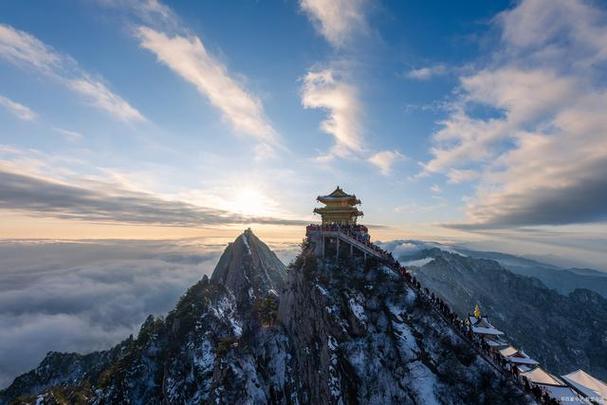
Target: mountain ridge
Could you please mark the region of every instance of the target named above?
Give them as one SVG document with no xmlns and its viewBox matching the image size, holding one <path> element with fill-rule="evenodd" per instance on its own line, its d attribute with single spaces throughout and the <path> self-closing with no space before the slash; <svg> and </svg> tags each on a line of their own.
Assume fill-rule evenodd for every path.
<svg viewBox="0 0 607 405">
<path fill-rule="evenodd" d="M 86 355 L 62 354 L 48 355 L 38 368 L 17 378 L 9 388 L 0 392 L 0 402 L 31 403 L 176 403 L 379 403 L 528 403 L 530 399 L 488 363 L 439 316 L 393 271 L 374 261 L 322 261 L 305 248 L 287 270 L 266 245 L 247 230 L 226 248 L 211 278 L 204 277 L 187 291 L 166 317 L 147 317 L 136 339 L 131 337 L 109 350 Z"/>
<path fill-rule="evenodd" d="M 546 286 L 566 295 L 577 288 L 585 288 L 597 292 L 607 299 L 607 272 L 594 269 L 578 268 L 567 268 L 541 262 L 533 258 L 522 257 L 510 254 L 492 251 L 480 251 L 457 245 L 447 245 L 433 242 L 414 240 L 394 240 L 382 244 L 386 249 L 391 251 L 405 262 L 424 258 L 422 251 L 435 248 L 444 251 L 474 258 L 495 260 L 505 268 L 516 274 L 536 278 L 543 282 Z"/>
</svg>

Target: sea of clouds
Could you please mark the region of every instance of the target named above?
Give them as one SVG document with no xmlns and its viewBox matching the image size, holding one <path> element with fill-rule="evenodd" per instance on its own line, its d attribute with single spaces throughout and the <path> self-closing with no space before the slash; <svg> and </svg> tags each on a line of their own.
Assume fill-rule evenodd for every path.
<svg viewBox="0 0 607 405">
<path fill-rule="evenodd" d="M 136 335 L 141 324 L 149 314 L 163 315 L 172 309 L 181 295 L 204 275 L 210 275 L 226 243 L 191 239 L 167 241 L 0 241 L 0 388 L 8 386 L 17 375 L 36 367 L 48 351 L 75 352 L 84 353 L 108 348 L 132 334 Z M 296 246 L 288 244 L 272 246 L 283 262 L 288 263 L 294 255 Z"/>
</svg>

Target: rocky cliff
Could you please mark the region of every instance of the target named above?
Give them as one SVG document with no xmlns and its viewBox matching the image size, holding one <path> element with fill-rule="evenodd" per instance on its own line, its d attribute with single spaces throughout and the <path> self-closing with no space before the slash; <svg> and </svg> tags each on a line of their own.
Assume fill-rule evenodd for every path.
<svg viewBox="0 0 607 405">
<path fill-rule="evenodd" d="M 576 289 L 566 294 L 548 288 L 538 279 L 515 274 L 505 268 L 497 261 L 477 258 L 433 248 L 420 251 L 409 257 L 400 256 L 402 260 L 418 264 L 415 274 L 423 285 L 435 291 L 462 316 L 471 311 L 477 303 L 495 326 L 504 331 L 515 346 L 523 349 L 554 373 L 563 374 L 582 368 L 601 378 L 607 378 L 607 300 L 598 293 L 585 289 Z"/>
<path fill-rule="evenodd" d="M 350 403 L 397 404 L 528 403 L 529 399 L 488 364 L 410 289 L 396 273 L 376 263 L 357 261 L 320 261 L 304 248 L 288 270 L 252 232 L 246 231 L 227 247 L 210 279 L 205 277 L 185 293 L 174 310 L 164 318 L 148 317 L 136 338 L 128 338 L 111 350 L 86 355 L 50 353 L 38 368 L 17 378 L 11 386 L 0 393 L 0 403 L 82 403 L 103 404 L 118 403 L 151 404 L 170 403 L 289 404 Z"/>
</svg>

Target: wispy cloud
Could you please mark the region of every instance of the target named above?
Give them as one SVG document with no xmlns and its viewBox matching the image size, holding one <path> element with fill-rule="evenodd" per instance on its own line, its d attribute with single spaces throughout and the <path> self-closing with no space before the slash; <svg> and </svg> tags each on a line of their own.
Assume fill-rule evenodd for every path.
<svg viewBox="0 0 607 405">
<path fill-rule="evenodd" d="M 118 119 L 126 121 L 145 121 L 143 115 L 126 101 L 111 91 L 103 81 L 94 77 L 82 69 L 74 59 L 69 56 L 60 53 L 30 34 L 16 29 L 8 25 L 0 24 L 0 57 L 17 66 L 30 69 L 40 74 L 53 78 L 81 96 L 95 107 L 108 113 Z"/>
<path fill-rule="evenodd" d="M 261 101 L 236 80 L 226 67 L 208 52 L 200 38 L 193 36 L 168 35 L 147 27 L 139 27 L 137 33 L 141 47 L 153 52 L 159 60 L 184 79 L 194 85 L 199 92 L 208 99 L 210 103 L 221 111 L 223 116 L 233 127 L 238 132 L 250 136 L 267 145 L 273 146 L 278 141 L 276 132 L 265 115 Z"/>
<path fill-rule="evenodd" d="M 328 68 L 323 70 L 309 71 L 303 79 L 303 83 L 301 96 L 303 108 L 319 109 L 326 110 L 328 117 L 321 124 L 321 129 L 334 137 L 335 143 L 329 156 L 348 157 L 360 153 L 363 149 L 363 145 L 360 122 L 361 111 L 355 87 L 349 84 L 332 69 Z"/>
<path fill-rule="evenodd" d="M 343 46 L 349 42 L 353 34 L 367 28 L 365 12 L 365 5 L 369 2 L 365 0 L 300 0 L 300 7 L 308 16 L 320 34 L 333 46 L 338 48 Z"/>
<path fill-rule="evenodd" d="M 449 183 L 456 184 L 472 181 L 478 179 L 479 173 L 473 170 L 461 169 L 450 169 L 447 174 L 448 180 L 449 178 Z"/>
<path fill-rule="evenodd" d="M 353 158 L 368 162 L 378 168 L 381 174 L 386 175 L 390 174 L 393 164 L 405 157 L 397 151 L 389 150 L 374 152 L 365 145 L 362 124 L 364 113 L 359 97 L 359 91 L 354 80 L 348 79 L 352 74 L 351 63 L 333 63 L 331 67 L 311 69 L 304 77 L 301 92 L 301 103 L 304 108 L 324 110 L 328 115 L 320 124 L 322 131 L 333 136 L 335 142 L 330 151 L 318 158 L 322 160 L 329 160 L 335 157 L 344 158 Z M 347 48 L 351 51 L 345 60 L 351 59 L 356 53 L 355 47 L 361 43 L 355 39 L 359 34 L 368 30 L 367 17 L 368 0 L 300 0 L 300 6 L 317 30 L 333 48 L 340 52 Z"/>
<path fill-rule="evenodd" d="M 223 118 L 237 133 L 255 139 L 258 143 L 255 149 L 255 158 L 262 159 L 274 156 L 276 149 L 285 149 L 277 132 L 266 115 L 262 101 L 237 78 L 243 76 L 232 73 L 223 62 L 209 52 L 201 38 L 193 33 L 169 7 L 158 0 L 97 0 L 100 4 L 120 9 L 130 14 L 140 25 L 133 30 L 141 47 L 153 53 L 159 62 L 165 65 L 182 78 L 195 87 L 198 92 L 208 100 L 210 104 L 221 112 Z"/>
<path fill-rule="evenodd" d="M 524 0 L 511 9 L 502 13 L 494 20 L 502 34 L 499 50 L 492 57 L 492 64 L 460 78 L 460 95 L 439 131 L 434 134 L 433 158 L 424 165 L 426 173 L 444 173 L 455 183 L 478 178 L 477 193 L 467 204 L 468 223 L 459 226 L 465 229 L 518 226 L 555 225 L 607 221 L 607 197 L 604 173 L 607 169 L 607 119 L 604 113 L 607 95 L 603 72 L 607 65 L 607 13 L 597 5 L 582 1 Z M 482 105 L 490 114 L 475 115 L 473 106 Z"/>
<path fill-rule="evenodd" d="M 54 127 L 53 130 L 58 133 L 62 135 L 65 139 L 72 142 L 76 142 L 82 140 L 84 137 L 81 133 L 74 131 L 56 127 Z"/>
<path fill-rule="evenodd" d="M 397 151 L 385 150 L 387 151 L 381 151 L 374 154 L 370 157 L 368 159 L 369 162 L 378 168 L 383 175 L 388 175 L 391 173 L 393 165 L 397 162 L 405 159 L 404 155 Z"/>
<path fill-rule="evenodd" d="M 29 121 L 34 120 L 38 115 L 28 107 L 22 104 L 0 95 L 0 106 L 4 107 L 6 110 L 18 118 L 25 121 Z"/>
<path fill-rule="evenodd" d="M 411 79 L 418 80 L 427 80 L 435 76 L 442 75 L 447 73 L 447 66 L 440 64 L 437 65 L 412 69 L 405 74 L 406 77 Z"/>
<path fill-rule="evenodd" d="M 140 19 L 148 24 L 164 25 L 168 25 L 168 28 L 175 28 L 178 23 L 178 18 L 172 10 L 158 0 L 96 0 L 97 3 L 103 6 L 121 9 L 129 11 L 136 15 Z"/>
</svg>

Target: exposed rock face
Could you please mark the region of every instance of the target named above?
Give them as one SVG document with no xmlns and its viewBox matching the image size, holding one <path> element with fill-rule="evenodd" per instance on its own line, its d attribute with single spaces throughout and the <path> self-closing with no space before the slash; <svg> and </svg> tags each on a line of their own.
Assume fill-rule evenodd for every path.
<svg viewBox="0 0 607 405">
<path fill-rule="evenodd" d="M 244 293 L 250 297 L 259 295 L 263 295 L 272 290 L 277 293 L 283 288 L 286 277 L 286 267 L 270 249 L 254 235 L 252 230 L 248 229 L 234 241 L 230 244 L 221 257 L 211 277 L 211 281 L 224 286 L 237 295 Z"/>
<path fill-rule="evenodd" d="M 414 291 L 406 286 L 397 274 L 382 266 L 365 266 L 359 263 L 345 263 L 319 262 L 311 255 L 301 255 L 289 275 L 288 287 L 281 298 L 280 319 L 292 343 L 299 397 L 302 403 L 415 403 L 419 404 L 440 403 L 519 403 L 527 401 L 473 351 L 446 323 L 419 300 Z"/>
<path fill-rule="evenodd" d="M 429 249 L 415 254 L 415 259 L 431 258 L 414 273 L 425 286 L 437 292 L 457 312 L 462 316 L 471 311 L 477 302 L 495 326 L 506 332 L 513 344 L 523 349 L 552 372 L 563 374 L 582 368 L 602 379 L 607 378 L 607 300 L 596 292 L 584 289 L 575 289 L 566 296 L 546 287 L 540 280 L 515 274 L 507 270 L 496 261 L 462 256 L 437 249 Z"/>
<path fill-rule="evenodd" d="M 437 403 L 450 404 L 473 403 L 526 403 L 530 400 L 510 384 L 476 353 L 393 272 L 381 266 L 371 264 L 322 262 L 304 251 L 287 271 L 267 247 L 248 230 L 227 247 L 211 279 L 205 278 L 191 287 L 165 319 L 148 317 L 136 339 L 127 339 L 112 350 L 83 356 L 75 354 L 50 354 L 39 368 L 16 379 L 12 386 L 0 393 L 0 401 L 55 403 L 76 402 L 100 404 L 121 403 L 146 404 L 175 403 L 283 404 L 366 403 Z"/>
</svg>

